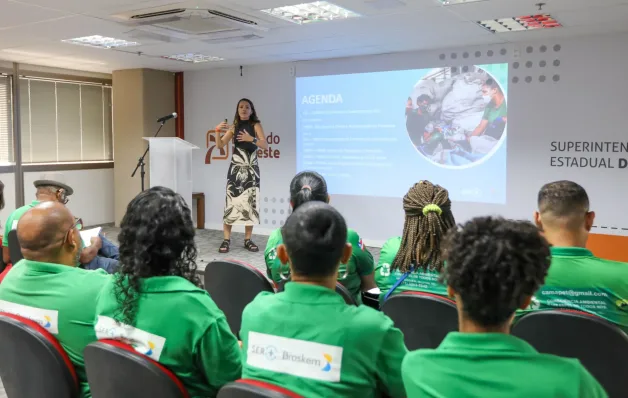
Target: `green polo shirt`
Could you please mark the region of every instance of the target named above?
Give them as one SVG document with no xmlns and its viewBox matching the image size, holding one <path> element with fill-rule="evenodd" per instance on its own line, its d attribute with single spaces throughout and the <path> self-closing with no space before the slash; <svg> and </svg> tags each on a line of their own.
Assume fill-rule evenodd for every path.
<svg viewBox="0 0 628 398">
<path fill-rule="evenodd" d="M 222 386 L 241 377 L 241 357 L 239 344 L 236 338 L 231 332 L 224 315 L 206 292 L 183 278 L 175 276 L 162 276 L 143 279 L 140 283 L 140 293 L 135 325 L 131 326 L 118 323 L 114 320 L 118 313 L 119 307 L 115 293 L 115 279 L 111 279 L 104 288 L 96 309 L 98 317 L 95 328 L 98 339 L 110 338 L 123 340 L 132 345 L 140 352 L 161 363 L 177 375 L 192 397 L 215 397 Z"/>
<path fill-rule="evenodd" d="M 243 378 L 256 379 L 280 385 L 306 397 L 378 397 L 382 392 L 392 398 L 404 396 L 400 370 L 401 362 L 407 351 L 403 339 L 403 335 L 384 314 L 368 307 L 346 305 L 343 299 L 334 291 L 328 288 L 295 282 L 286 284 L 285 291 L 277 294 L 261 293 L 244 309 L 240 334 L 243 344 Z"/>
<path fill-rule="evenodd" d="M 514 336 L 497 333 L 465 333 L 453 332 L 448 334 L 437 349 L 421 349 L 410 353 L 405 357 L 402 367 L 403 380 L 408 398 L 422 397 L 439 398 L 463 397 L 502 398 L 530 398 L 534 397 L 589 398 L 607 397 L 606 393 L 597 381 L 581 364 L 578 360 L 539 353 L 526 342 Z"/>
<path fill-rule="evenodd" d="M 380 303 L 383 303 L 383 299 L 386 293 L 390 290 L 397 280 L 403 276 L 402 272 L 398 270 L 391 271 L 391 266 L 401 246 L 401 237 L 394 237 L 385 242 L 381 250 L 378 264 L 375 270 L 375 280 L 377 285 L 381 291 L 380 298 Z M 424 270 L 421 269 L 408 275 L 404 281 L 395 289 L 395 292 L 412 291 L 420 291 L 440 295 L 444 297 L 448 297 L 447 291 L 445 286 L 438 282 L 439 276 L 439 272 L 430 269 Z"/>
<path fill-rule="evenodd" d="M 347 243 L 351 243 L 353 250 L 352 255 L 348 263 L 340 265 L 339 272 L 338 281 L 348 289 L 358 303 L 362 303 L 361 294 L 361 277 L 374 273 L 374 262 L 372 254 L 366 249 L 358 233 L 351 229 L 347 230 Z M 289 265 L 282 265 L 276 254 L 276 248 L 284 242 L 281 233 L 281 229 L 276 229 L 269 238 L 265 251 L 265 259 L 268 277 L 277 284 L 282 281 L 281 274 L 285 277 L 289 277 Z M 342 279 L 347 271 L 348 266 L 348 272 L 346 278 Z"/>
<path fill-rule="evenodd" d="M 8 238 L 9 232 L 17 227 L 17 223 L 23 214 L 32 208 L 40 204 L 40 201 L 35 200 L 30 203 L 15 210 L 10 214 L 5 224 L 3 237 L 2 244 L 4 247 L 8 247 Z"/>
<path fill-rule="evenodd" d="M 0 286 L 0 311 L 12 313 L 36 321 L 53 334 L 64 348 L 75 367 L 80 383 L 83 397 L 90 396 L 84 365 L 83 352 L 87 345 L 97 340 L 94 330 L 94 321 L 96 310 L 96 303 L 103 286 L 111 277 L 103 270 L 90 271 L 63 265 L 23 260 L 15 265 L 8 273 Z"/>
<path fill-rule="evenodd" d="M 570 308 L 591 313 L 607 320 L 617 325 L 628 333 L 628 264 L 595 257 L 589 249 L 574 247 L 551 247 L 552 256 L 551 265 L 543 287 L 536 294 L 529 308 L 518 313 L 519 316 L 531 311 L 555 308 Z"/>
</svg>

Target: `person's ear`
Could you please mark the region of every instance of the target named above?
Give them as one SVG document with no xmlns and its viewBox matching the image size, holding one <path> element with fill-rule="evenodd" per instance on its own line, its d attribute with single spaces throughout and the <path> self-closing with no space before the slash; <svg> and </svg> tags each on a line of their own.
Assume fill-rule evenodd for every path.
<svg viewBox="0 0 628 398">
<path fill-rule="evenodd" d="M 595 216 L 595 212 L 594 211 L 590 211 L 586 214 L 585 219 L 585 228 L 588 233 L 592 228 L 594 223 Z"/>
<path fill-rule="evenodd" d="M 331 200 L 331 196 L 328 194 L 326 203 L 329 204 Z"/>
<path fill-rule="evenodd" d="M 342 265 L 343 264 L 347 264 L 351 258 L 352 253 L 353 249 L 351 244 L 350 243 L 346 243 L 343 249 L 341 260 Z"/>
<path fill-rule="evenodd" d="M 286 247 L 283 243 L 277 247 L 277 257 L 280 261 L 282 265 L 288 264 L 289 260 L 289 259 Z"/>
<path fill-rule="evenodd" d="M 294 208 L 294 206 L 293 201 L 290 201 L 290 206 L 293 210 Z"/>
<path fill-rule="evenodd" d="M 535 211 L 533 216 L 534 218 L 534 222 L 537 228 L 541 231 L 543 231 L 543 227 L 540 213 L 537 211 Z"/>
<path fill-rule="evenodd" d="M 521 306 L 520 304 L 519 309 L 523 310 L 529 307 L 531 303 L 533 296 L 528 296 L 523 300 Z"/>
</svg>

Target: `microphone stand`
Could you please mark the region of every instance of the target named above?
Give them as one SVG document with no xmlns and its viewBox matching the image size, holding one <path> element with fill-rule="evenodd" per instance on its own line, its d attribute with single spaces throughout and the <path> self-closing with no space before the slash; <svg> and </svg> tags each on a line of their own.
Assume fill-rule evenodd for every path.
<svg viewBox="0 0 628 398">
<path fill-rule="evenodd" d="M 144 153 L 139 159 L 135 169 L 132 174 L 131 177 L 133 178 L 137 172 L 138 168 L 140 169 L 141 183 L 141 191 L 142 193 L 145 189 L 145 181 L 144 183 L 145 175 L 145 158 L 149 151 L 150 146 L 148 145 Z M 166 121 L 162 121 L 157 131 L 153 137 L 157 137 L 159 133 L 163 127 Z"/>
</svg>

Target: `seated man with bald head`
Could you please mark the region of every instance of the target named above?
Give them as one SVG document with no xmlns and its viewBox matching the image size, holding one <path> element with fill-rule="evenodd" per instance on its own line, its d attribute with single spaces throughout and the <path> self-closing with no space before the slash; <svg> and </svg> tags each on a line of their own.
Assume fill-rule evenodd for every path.
<svg viewBox="0 0 628 398">
<path fill-rule="evenodd" d="M 82 243 L 75 219 L 68 209 L 61 203 L 49 201 L 39 204 L 28 211 L 19 219 L 17 231 L 24 259 L 16 264 L 6 276 L 0 287 L 0 311 L 14 314 L 36 321 L 56 337 L 67 353 L 75 367 L 81 386 L 81 397 L 90 397 L 84 365 L 83 351 L 87 344 L 96 341 L 94 326 L 96 301 L 103 286 L 110 277 L 104 270 L 89 271 L 78 268 L 82 247 Z"/>
<path fill-rule="evenodd" d="M 538 208 L 534 216 L 537 226 L 551 245 L 552 261 L 545 284 L 536 295 L 527 311 L 541 309 L 570 308 L 594 314 L 616 324 L 628 333 L 628 264 L 595 257 L 586 247 L 589 234 L 594 222 L 595 214 L 590 208 L 588 195 L 583 187 L 572 181 L 556 181 L 543 186 L 538 195 Z"/>
</svg>

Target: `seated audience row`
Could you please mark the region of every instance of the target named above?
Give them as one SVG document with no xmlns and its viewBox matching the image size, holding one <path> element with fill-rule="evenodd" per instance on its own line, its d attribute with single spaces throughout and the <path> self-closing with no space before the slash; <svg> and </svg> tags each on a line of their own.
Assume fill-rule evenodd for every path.
<svg viewBox="0 0 628 398">
<path fill-rule="evenodd" d="M 539 299 L 549 284 L 554 264 L 547 241 L 532 223 L 480 217 L 456 228 L 447 191 L 424 180 L 415 185 L 404 199 L 405 221 L 403 237 L 388 240 L 378 266 L 378 281 L 383 297 L 402 290 L 421 290 L 453 297 L 458 305 L 460 332 L 450 334 L 437 349 L 407 353 L 402 334 L 386 315 L 366 306 L 348 306 L 334 291 L 337 280 L 347 286 L 356 297 L 373 286 L 373 260 L 356 233 L 348 228 L 341 214 L 330 205 L 325 180 L 314 172 L 302 172 L 291 183 L 291 201 L 294 211 L 281 229 L 274 232 L 265 253 L 269 275 L 277 283 L 289 279 L 282 294 L 262 293 L 243 311 L 241 331 L 242 350 L 229 328 L 223 314 L 200 285 L 196 272 L 196 250 L 190 209 L 179 195 L 160 186 L 139 194 L 128 206 L 120 231 L 120 265 L 115 275 L 78 268 L 83 247 L 76 220 L 60 200 L 47 200 L 28 209 L 17 220 L 17 232 L 24 256 L 0 285 L 0 311 L 15 313 L 41 322 L 57 337 L 75 365 L 82 384 L 82 397 L 90 396 L 82 355 L 84 347 L 98 338 L 119 338 L 174 371 L 193 397 L 215 396 L 222 385 L 241 377 L 257 379 L 280 385 L 307 397 L 343 397 L 504 396 L 605 397 L 604 390 L 578 361 L 538 353 L 530 345 L 508 334 L 517 309 L 540 308 Z M 565 191 L 553 192 L 542 188 L 536 223 L 552 243 L 551 227 L 567 224 L 568 216 L 544 203 L 568 201 Z M 625 289 L 598 287 L 615 299 L 616 311 L 627 311 Z M 585 239 L 594 219 L 587 200 L 581 212 L 586 222 L 575 230 Z M 540 383 L 523 382 L 519 376 L 522 370 Z M 614 263 L 616 273 L 627 272 L 624 264 Z M 583 289 L 597 282 L 579 280 Z M 569 300 L 563 299 L 544 304 L 557 306 Z M 544 283 L 548 268 L 550 276 L 535 298 L 534 294 Z"/>
</svg>

